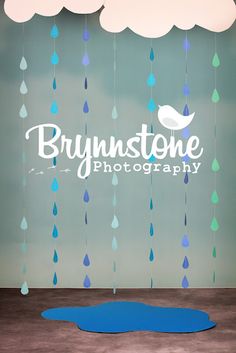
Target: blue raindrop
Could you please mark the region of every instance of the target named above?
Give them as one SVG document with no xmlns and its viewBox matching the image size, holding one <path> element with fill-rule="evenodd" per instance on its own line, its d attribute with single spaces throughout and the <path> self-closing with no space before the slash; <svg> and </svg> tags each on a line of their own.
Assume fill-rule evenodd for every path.
<svg viewBox="0 0 236 353">
<path fill-rule="evenodd" d="M 53 284 L 56 285 L 57 285 L 57 283 L 58 281 L 56 272 L 55 271 L 53 278 Z"/>
<path fill-rule="evenodd" d="M 86 89 L 87 91 L 88 86 L 88 82 L 87 77 L 85 77 L 84 84 L 84 89 Z"/>
<path fill-rule="evenodd" d="M 56 52 L 55 50 L 53 54 L 51 57 L 51 62 L 53 65 L 57 65 L 59 62 L 59 57 L 57 53 Z"/>
<path fill-rule="evenodd" d="M 150 201 L 150 205 L 149 206 L 150 210 L 153 210 L 153 201 L 151 197 Z"/>
<path fill-rule="evenodd" d="M 182 283 L 182 287 L 184 288 L 188 288 L 189 287 L 189 283 L 187 278 L 186 275 L 183 277 Z"/>
<path fill-rule="evenodd" d="M 58 230 L 55 224 L 54 223 L 52 234 L 53 238 L 57 238 L 58 236 Z"/>
<path fill-rule="evenodd" d="M 153 236 L 154 234 L 154 230 L 153 223 L 151 223 L 150 226 L 150 236 Z"/>
<path fill-rule="evenodd" d="M 182 239 L 182 243 L 181 241 L 182 246 L 187 248 L 188 246 L 189 248 L 189 240 L 187 235 L 184 235 Z"/>
<path fill-rule="evenodd" d="M 56 78 L 53 79 L 53 85 L 52 83 L 53 90 L 56 90 L 57 87 Z"/>
<path fill-rule="evenodd" d="M 89 57 L 87 53 L 86 52 L 83 56 L 82 60 L 82 64 L 85 66 L 88 66 L 90 62 Z"/>
<path fill-rule="evenodd" d="M 53 157 L 53 163 L 52 163 L 54 167 L 55 165 L 56 167 L 57 161 L 56 157 Z"/>
<path fill-rule="evenodd" d="M 87 190 L 85 190 L 83 198 L 83 201 L 87 203 L 89 202 L 89 194 Z"/>
<path fill-rule="evenodd" d="M 90 36 L 90 34 L 87 28 L 84 28 L 83 33 L 83 39 L 85 42 L 89 40 Z"/>
<path fill-rule="evenodd" d="M 156 158 L 154 155 L 151 155 L 149 159 L 147 160 L 151 163 L 155 163 L 157 159 Z"/>
<path fill-rule="evenodd" d="M 185 127 L 182 131 L 182 136 L 184 139 L 188 139 L 190 136 L 190 131 L 189 127 Z"/>
<path fill-rule="evenodd" d="M 149 257 L 149 261 L 152 262 L 153 262 L 154 258 L 154 253 L 152 248 L 150 251 Z"/>
<path fill-rule="evenodd" d="M 87 226 L 88 222 L 87 211 L 86 213 L 85 211 L 85 223 Z"/>
<path fill-rule="evenodd" d="M 185 256 L 184 259 L 182 266 L 185 270 L 186 269 L 189 267 L 189 262 L 187 256 Z"/>
<path fill-rule="evenodd" d="M 187 171 L 186 172 L 184 179 L 184 183 L 187 184 L 188 184 L 189 180 L 189 179 Z"/>
<path fill-rule="evenodd" d="M 149 101 L 148 105 L 148 109 L 150 112 L 154 112 L 156 109 L 156 105 L 153 99 L 151 98 Z"/>
<path fill-rule="evenodd" d="M 183 46 L 184 50 L 187 52 L 190 48 L 190 43 L 187 37 L 184 39 Z"/>
<path fill-rule="evenodd" d="M 184 107 L 183 114 L 185 116 L 189 116 L 189 109 L 187 104 L 186 103 Z"/>
<path fill-rule="evenodd" d="M 151 61 L 155 61 L 154 60 L 155 57 L 153 48 L 151 48 L 149 57 Z"/>
<path fill-rule="evenodd" d="M 88 255 L 87 253 L 84 257 L 83 261 L 83 265 L 87 267 L 90 265 L 90 260 L 88 256 Z"/>
<path fill-rule="evenodd" d="M 90 112 L 89 111 L 89 107 L 87 101 L 85 101 L 83 108 L 83 112 L 86 113 Z"/>
<path fill-rule="evenodd" d="M 190 89 L 187 83 L 185 83 L 183 87 L 183 92 L 184 96 L 189 96 L 190 94 Z"/>
<path fill-rule="evenodd" d="M 155 77 L 153 73 L 150 73 L 149 77 L 148 75 L 147 84 L 150 88 L 151 87 L 155 86 L 156 82 L 156 81 Z"/>
<path fill-rule="evenodd" d="M 182 161 L 185 161 L 183 162 L 188 163 L 190 160 L 190 158 L 187 153 L 186 155 L 182 157 Z"/>
<path fill-rule="evenodd" d="M 55 263 L 59 262 L 58 261 L 58 255 L 56 250 L 54 250 L 53 261 Z"/>
<path fill-rule="evenodd" d="M 53 192 L 57 192 L 59 188 L 59 186 L 56 178 L 54 178 L 52 184 L 51 185 L 51 189 Z"/>
<path fill-rule="evenodd" d="M 55 202 L 54 201 L 53 208 L 53 215 L 56 216 L 57 216 L 58 212 L 57 206 Z"/>
<path fill-rule="evenodd" d="M 51 29 L 51 30 L 50 34 L 51 38 L 56 39 L 59 35 L 59 31 L 57 26 L 55 25 L 57 24 L 54 24 Z"/>
<path fill-rule="evenodd" d="M 56 101 L 53 101 L 53 102 L 50 109 L 51 114 L 56 115 L 58 114 L 58 107 Z"/>
<path fill-rule="evenodd" d="M 91 282 L 88 276 L 89 275 L 86 275 L 83 283 L 84 288 L 90 288 L 91 284 Z"/>
<path fill-rule="evenodd" d="M 187 216 L 185 212 L 184 223 L 185 227 L 187 224 Z"/>
</svg>

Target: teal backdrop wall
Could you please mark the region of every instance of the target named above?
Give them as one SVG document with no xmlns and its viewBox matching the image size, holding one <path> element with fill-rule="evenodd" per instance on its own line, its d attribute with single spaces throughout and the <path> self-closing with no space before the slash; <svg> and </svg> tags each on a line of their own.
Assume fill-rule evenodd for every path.
<svg viewBox="0 0 236 353">
<path fill-rule="evenodd" d="M 22 123 L 18 113 L 21 103 L 19 88 L 22 76 L 19 67 L 22 51 L 22 26 L 8 19 L 1 8 L 0 23 L 0 103 L 1 111 L 0 134 L 0 216 L 0 287 L 19 287 L 22 282 L 21 268 L 22 258 L 20 247 L 22 232 L 19 227 L 22 216 Z M 214 111 L 211 96 L 214 85 L 214 75 L 211 62 L 214 51 L 214 34 L 197 27 L 188 32 L 191 48 L 189 55 L 189 83 L 191 90 L 189 101 L 190 110 L 197 113 L 190 127 L 191 133 L 198 136 L 204 149 L 199 174 L 190 177 L 188 192 L 189 235 L 191 243 L 189 250 L 190 267 L 188 276 L 191 287 L 211 287 L 213 266 L 212 252 L 213 236 L 210 227 L 212 212 L 210 197 L 214 185 L 211 164 L 214 157 Z M 216 235 L 217 257 L 216 262 L 216 287 L 236 287 L 236 234 L 235 230 L 236 194 L 236 164 L 235 160 L 236 142 L 236 25 L 230 29 L 217 35 L 217 44 L 221 65 L 217 72 L 217 86 L 222 98 L 217 107 L 217 156 L 221 166 L 217 179 L 217 188 L 220 198 L 217 214 L 220 228 Z M 120 221 L 120 227 L 117 233 L 119 247 L 117 255 L 117 281 L 119 287 L 148 287 L 150 283 L 150 265 L 148 259 L 150 244 L 148 232 L 150 219 L 148 210 L 150 177 L 141 173 L 123 173 L 119 175 L 117 215 Z M 26 197 L 26 214 L 29 226 L 27 237 L 29 244 L 27 256 L 27 276 L 29 287 L 51 287 L 53 270 L 52 260 L 53 242 L 51 235 L 53 220 L 51 213 L 53 198 L 50 188 L 53 172 L 46 169 L 51 163 L 36 156 L 36 134 L 26 144 L 27 170 L 45 171 L 43 175 L 29 174 Z M 153 243 L 157 258 L 153 268 L 154 287 L 180 287 L 184 272 L 181 266 L 184 254 L 180 241 L 183 235 L 184 195 L 183 173 L 174 177 L 168 174 L 156 173 L 153 177 L 155 210 L 154 222 L 157 233 Z M 117 123 L 118 136 L 125 140 L 140 130 L 141 124 L 151 122 L 147 107 L 149 95 L 146 80 L 149 73 L 149 60 L 150 40 L 137 36 L 128 29 L 117 35 L 117 105 L 119 116 Z M 57 199 L 59 208 L 58 225 L 60 232 L 58 243 L 60 261 L 57 267 L 58 287 L 81 287 L 85 273 L 82 263 L 85 250 L 83 192 L 85 183 L 76 177 L 77 160 L 70 162 L 62 155 L 58 160 L 58 169 L 70 168 L 72 172 L 67 174 L 58 172 L 60 187 Z M 84 98 L 83 87 L 84 72 L 81 63 L 83 52 L 82 31 L 84 20 L 82 16 L 63 11 L 55 19 L 61 34 L 56 44 L 60 62 L 57 68 L 59 115 L 56 122 L 69 137 L 85 131 L 82 107 Z M 91 35 L 88 47 L 91 63 L 88 70 L 90 111 L 88 121 L 88 135 L 108 138 L 113 132 L 113 122 L 111 116 L 113 101 L 113 34 L 103 31 L 99 24 L 98 14 L 88 15 L 88 25 Z M 50 60 L 53 45 L 49 34 L 54 19 L 36 16 L 25 25 L 25 53 L 28 63 L 26 76 L 29 92 L 26 98 L 29 115 L 25 122 L 25 129 L 41 123 L 51 122 L 50 107 L 52 96 L 51 84 L 53 75 Z M 111 173 L 93 173 L 88 180 L 91 199 L 88 208 L 89 216 L 88 245 L 91 262 L 90 276 L 93 287 L 112 287 L 111 221 L 113 215 Z M 153 95 L 158 104 L 170 104 L 181 112 L 185 102 L 182 92 L 185 70 L 185 55 L 182 45 L 185 33 L 175 28 L 166 36 L 152 41 L 158 59 L 153 68 L 158 81 Z M 160 126 L 155 115 L 155 130 L 168 136 L 169 132 Z"/>
</svg>

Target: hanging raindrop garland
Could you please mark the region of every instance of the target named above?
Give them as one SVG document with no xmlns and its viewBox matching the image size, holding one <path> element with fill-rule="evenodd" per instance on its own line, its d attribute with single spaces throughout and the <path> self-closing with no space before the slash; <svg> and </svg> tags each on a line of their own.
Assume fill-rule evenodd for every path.
<svg viewBox="0 0 236 353">
<path fill-rule="evenodd" d="M 112 266 L 113 274 L 113 294 L 116 294 L 117 287 L 116 278 L 117 265 L 116 254 L 118 248 L 117 235 L 116 237 L 117 231 L 118 226 L 119 228 L 119 222 L 116 214 L 117 196 L 117 191 L 116 191 L 118 183 L 118 178 L 116 173 L 114 172 L 112 177 L 113 195 L 112 201 L 113 211 L 113 219 L 111 225 L 111 226 L 113 230 L 112 235 L 112 240 L 113 262 Z M 116 103 L 116 86 L 117 64 L 117 53 L 116 38 L 116 34 L 114 34 L 113 41 L 113 100 L 112 117 L 114 125 L 114 133 L 115 139 L 117 136 L 117 132 L 116 121 L 118 117 L 118 115 Z"/>
<path fill-rule="evenodd" d="M 216 188 L 216 177 L 217 173 L 220 169 L 220 166 L 216 156 L 216 150 L 217 124 L 216 117 L 217 119 L 216 105 L 220 100 L 220 96 L 217 89 L 217 70 L 220 65 L 220 60 L 217 52 L 216 37 L 216 33 L 214 36 L 214 54 L 212 60 L 212 65 L 214 69 L 214 88 L 211 99 L 214 106 L 214 157 L 211 168 L 214 175 L 213 177 L 214 189 L 211 196 L 211 200 L 213 207 L 213 215 L 211 223 L 211 229 L 213 233 L 213 242 L 212 255 L 214 263 L 213 266 L 213 275 L 212 280 L 214 284 L 216 281 L 215 263 L 216 257 L 216 233 L 219 229 L 219 225 L 218 221 L 216 217 L 216 207 L 219 202 L 219 197 Z"/>
<path fill-rule="evenodd" d="M 53 100 L 51 105 L 50 112 L 54 118 L 57 116 L 59 112 L 57 103 L 56 98 L 57 83 L 56 72 L 56 66 L 59 62 L 59 57 L 56 51 L 56 40 L 59 35 L 59 31 L 54 19 L 54 23 L 51 29 L 50 35 L 53 41 L 53 53 L 51 57 L 51 63 L 53 66 L 53 77 L 52 84 Z M 54 219 L 54 223 L 52 233 L 52 238 L 56 241 L 59 234 L 58 229 L 56 222 L 58 214 L 58 206 L 56 201 L 56 197 L 59 187 L 58 181 L 56 175 L 56 170 L 57 160 L 55 156 L 52 161 L 52 167 L 55 171 L 54 177 L 51 185 L 51 189 L 54 195 L 54 199 L 52 207 L 52 214 Z M 52 282 L 55 287 L 58 283 L 58 275 L 56 270 L 56 266 L 59 260 L 58 251 L 56 246 L 56 242 L 54 243 L 52 256 L 52 260 L 55 267 L 53 274 Z M 52 134 L 55 135 L 55 130 L 53 130 Z"/>
<path fill-rule="evenodd" d="M 152 40 L 151 39 L 150 51 L 149 55 L 150 65 L 150 72 L 147 81 L 147 85 L 150 89 L 150 98 L 148 104 L 148 109 L 150 113 L 151 120 L 150 127 L 150 132 L 153 133 L 154 131 L 153 125 L 154 113 L 156 109 L 156 105 L 154 100 L 153 97 L 153 87 L 154 87 L 156 83 L 156 79 L 153 73 L 153 63 L 155 59 L 155 56 L 152 44 Z M 155 258 L 155 256 L 153 246 L 154 231 L 153 218 L 153 208 L 154 210 L 153 201 L 153 176 L 151 171 L 150 176 L 150 197 L 149 204 L 150 216 L 149 235 L 151 239 L 149 255 L 149 261 L 151 265 L 150 274 L 150 287 L 153 288 L 153 266 Z M 148 161 L 152 163 L 156 161 L 156 158 L 152 155 Z"/>
<path fill-rule="evenodd" d="M 23 257 L 23 262 L 21 271 L 23 276 L 23 281 L 21 287 L 21 294 L 26 296 L 29 292 L 29 290 L 26 278 L 27 269 L 26 264 L 27 242 L 27 235 L 28 225 L 26 217 L 26 209 L 25 202 L 26 186 L 27 182 L 26 177 L 26 164 L 25 141 L 24 137 L 25 125 L 25 118 L 27 118 L 28 114 L 25 103 L 25 95 L 29 92 L 25 82 L 25 72 L 27 69 L 27 63 L 25 58 L 24 41 L 24 23 L 22 26 L 22 57 L 20 63 L 20 69 L 22 73 L 22 80 L 20 86 L 20 92 L 22 99 L 22 104 L 19 112 L 19 116 L 22 120 L 22 193 L 23 197 L 22 204 L 23 216 L 20 224 L 20 228 L 23 233 L 23 240 L 21 244 L 21 250 Z"/>
<path fill-rule="evenodd" d="M 87 68 L 90 63 L 90 62 L 87 49 L 87 42 L 89 41 L 90 35 L 87 24 L 87 15 L 85 15 L 85 19 L 82 37 L 84 44 L 84 52 L 82 60 L 82 64 L 84 67 L 84 93 L 85 99 L 83 105 L 83 110 L 85 121 L 85 137 L 87 137 L 88 129 L 87 123 L 87 119 L 89 111 L 89 106 L 87 96 L 88 85 Z M 83 201 L 85 205 L 85 212 L 84 216 L 85 228 L 85 254 L 83 260 L 83 265 L 86 269 L 86 273 L 83 282 L 83 287 L 86 288 L 90 288 L 91 286 L 91 281 L 89 276 L 87 272 L 87 269 L 90 265 L 90 258 L 88 254 L 88 233 L 87 229 L 88 225 L 88 204 L 90 200 L 88 189 L 88 177 L 86 177 L 85 182 L 85 190 L 83 196 Z"/>
<path fill-rule="evenodd" d="M 188 54 L 190 47 L 190 43 L 188 39 L 187 30 L 186 32 L 183 46 L 185 53 L 185 80 L 183 88 L 183 93 L 185 97 L 185 103 L 183 111 L 183 116 L 188 116 L 189 114 L 188 98 L 190 94 L 190 90 L 188 82 Z M 187 201 L 188 203 L 187 194 L 187 186 L 189 182 L 189 177 L 187 169 L 184 178 L 184 202 L 185 206 L 184 219 L 184 230 L 185 228 L 184 234 L 182 238 L 182 246 L 185 252 L 186 251 L 189 246 L 188 228 L 187 211 Z M 182 266 L 185 272 L 181 283 L 183 288 L 189 288 L 189 282 L 187 277 L 186 272 L 189 267 L 189 259 L 185 253 L 183 259 Z M 189 127 L 185 127 L 182 132 L 182 136 L 184 139 L 188 139 L 190 135 Z M 190 159 L 188 155 L 183 157 L 183 161 L 187 164 Z"/>
</svg>

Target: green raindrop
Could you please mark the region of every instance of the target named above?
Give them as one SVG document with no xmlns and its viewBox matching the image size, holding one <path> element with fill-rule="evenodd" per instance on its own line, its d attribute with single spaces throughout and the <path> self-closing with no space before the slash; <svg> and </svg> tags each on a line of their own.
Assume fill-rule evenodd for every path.
<svg viewBox="0 0 236 353">
<path fill-rule="evenodd" d="M 213 191 L 212 195 L 211 196 L 211 202 L 214 204 L 218 204 L 219 202 L 219 198 L 217 192 L 218 191 Z"/>
<path fill-rule="evenodd" d="M 213 248 L 212 255 L 215 259 L 216 257 L 216 247 L 214 246 Z"/>
<path fill-rule="evenodd" d="M 212 97 L 211 98 L 213 103 L 218 103 L 220 99 L 220 96 L 216 88 L 215 88 L 212 94 Z"/>
<path fill-rule="evenodd" d="M 216 68 L 218 68 L 220 65 L 220 61 L 219 57 L 217 53 L 215 53 L 212 60 L 212 66 Z"/>
<path fill-rule="evenodd" d="M 213 283 L 215 283 L 216 279 L 216 275 L 214 270 L 213 275 Z"/>
<path fill-rule="evenodd" d="M 215 232 L 216 231 L 219 229 L 219 225 L 217 220 L 216 217 L 213 217 L 211 224 L 211 230 Z"/>
<path fill-rule="evenodd" d="M 214 172 L 218 172 L 220 170 L 220 166 L 218 160 L 215 158 L 212 163 L 212 171 Z"/>
</svg>

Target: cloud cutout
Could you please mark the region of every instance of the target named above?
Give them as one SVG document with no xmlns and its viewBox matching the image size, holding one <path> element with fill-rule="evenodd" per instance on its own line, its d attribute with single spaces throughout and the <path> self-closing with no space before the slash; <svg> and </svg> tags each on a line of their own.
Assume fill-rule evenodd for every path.
<svg viewBox="0 0 236 353">
<path fill-rule="evenodd" d="M 25 22 L 31 19 L 36 13 L 45 16 L 53 16 L 59 13 L 64 7 L 74 13 L 85 14 L 96 12 L 103 6 L 100 16 L 100 25 L 107 31 L 115 33 L 122 32 L 125 28 L 129 28 L 134 32 L 142 36 L 150 38 L 155 38 L 163 36 L 169 32 L 174 25 L 183 30 L 188 30 L 197 25 L 211 31 L 220 32 L 229 29 L 236 19 L 236 6 L 233 0 L 137 0 L 37 0 L 5 0 L 4 7 L 6 14 L 13 20 L 17 22 Z"/>
</svg>

